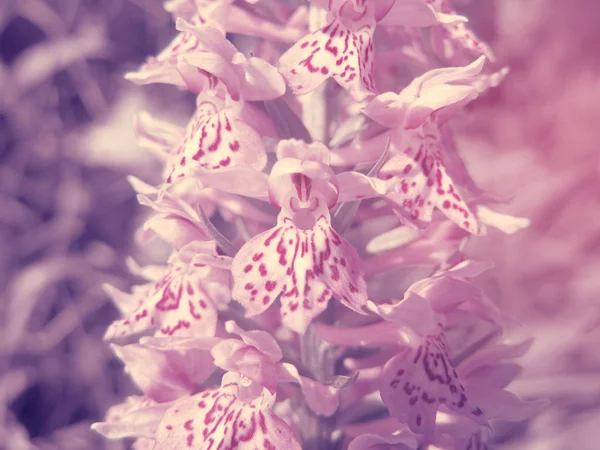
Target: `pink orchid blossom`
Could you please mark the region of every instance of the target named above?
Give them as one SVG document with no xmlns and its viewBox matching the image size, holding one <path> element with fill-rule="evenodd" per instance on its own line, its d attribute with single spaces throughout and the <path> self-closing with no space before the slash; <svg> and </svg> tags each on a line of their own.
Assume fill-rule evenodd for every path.
<svg viewBox="0 0 600 450">
<path fill-rule="evenodd" d="M 207 242 L 192 242 L 173 255 L 165 272 L 150 283 L 139 287 L 130 296 L 111 287 L 110 292 L 116 304 L 128 304 L 126 318 L 113 323 L 106 332 L 105 339 L 111 339 L 142 332 L 148 329 L 156 329 L 156 335 L 170 336 L 175 335 L 183 336 L 190 335 L 211 336 L 215 333 L 217 322 L 217 307 L 228 300 L 229 292 L 229 272 L 230 260 L 226 257 L 217 255 L 214 244 Z"/>
<path fill-rule="evenodd" d="M 251 401 L 243 401 L 238 398 L 238 391 L 241 381 L 239 375 L 228 372 L 224 377 L 220 388 L 205 391 L 177 402 L 167 411 L 157 428 L 155 449 L 189 448 L 196 450 L 207 450 L 211 448 L 237 448 L 241 450 L 260 449 L 269 450 L 273 449 L 294 450 L 302 448 L 289 426 L 276 416 L 271 409 L 276 398 L 265 389 Z"/>
<path fill-rule="evenodd" d="M 453 179 L 461 180 L 461 184 L 473 186 L 472 180 L 446 143 L 442 128 L 444 123 L 456 110 L 475 98 L 484 90 L 495 83 L 496 79 L 480 76 L 484 61 L 483 57 L 466 67 L 439 69 L 433 70 L 416 79 L 398 94 L 388 93 L 376 97 L 364 110 L 365 114 L 382 125 L 390 128 L 390 158 L 379 171 L 379 178 L 389 182 L 386 186 L 375 180 L 363 180 L 364 176 L 356 174 L 348 181 L 363 189 L 356 189 L 356 198 L 362 198 L 383 195 L 391 204 L 398 217 L 407 225 L 423 227 L 432 222 L 435 207 L 462 228 L 474 234 L 483 234 L 485 229 L 480 219 L 460 194 L 458 185 Z M 362 143 L 364 148 L 372 148 L 372 144 Z M 367 159 L 375 160 L 378 156 L 371 154 Z"/>
<path fill-rule="evenodd" d="M 233 100 L 264 100 L 279 97 L 285 92 L 285 85 L 281 76 L 274 67 L 265 61 L 255 57 L 247 58 L 234 47 L 219 30 L 208 26 L 196 26 L 181 19 L 177 19 L 177 27 L 181 32 L 170 45 L 161 54 L 147 62 L 137 72 L 126 74 L 128 79 L 140 84 L 155 83 L 165 83 L 187 88 L 196 93 L 206 90 L 214 90 L 218 83 L 222 83 Z"/>
<path fill-rule="evenodd" d="M 168 175 L 165 184 L 169 185 L 178 181 L 185 177 L 193 176 L 194 170 L 215 170 L 230 166 L 243 165 L 261 170 L 266 163 L 266 156 L 264 147 L 260 134 L 240 118 L 243 105 L 238 102 L 233 102 L 227 95 L 224 99 L 217 96 L 202 94 L 197 98 L 197 109 L 193 119 L 189 124 L 182 142 L 167 161 Z"/>
<path fill-rule="evenodd" d="M 335 296 L 348 307 L 358 311 L 366 302 L 365 284 L 360 269 L 360 260 L 351 246 L 342 239 L 332 227 L 329 211 L 337 202 L 338 190 L 334 174 L 327 164 L 327 149 L 321 144 L 306 145 L 298 141 L 282 141 L 277 150 L 278 161 L 274 167 L 261 195 L 270 199 L 271 203 L 282 208 L 278 218 L 278 226 L 254 237 L 243 246 L 233 260 L 232 271 L 234 279 L 233 298 L 241 302 L 250 316 L 262 313 L 280 296 L 283 322 L 292 330 L 302 333 L 314 318 L 324 310 L 331 296 Z"/>
<path fill-rule="evenodd" d="M 466 54 L 483 55 L 491 61 L 496 61 L 493 51 L 473 33 L 467 26 L 464 21 L 456 21 L 451 23 L 440 24 L 432 29 L 432 41 L 433 47 L 439 56 L 452 63 L 463 63 L 467 58 Z M 452 0 L 426 0 L 429 5 L 439 14 L 449 14 L 451 15 L 455 13 L 452 7 Z"/>
<path fill-rule="evenodd" d="M 384 25 L 427 27 L 440 22 L 453 22 L 462 18 L 445 14 L 440 15 L 422 0 L 389 0 L 385 1 L 365 0 L 337 0 L 328 2 L 322 1 L 312 1 L 329 11 L 327 24 L 322 28 L 302 38 L 279 59 L 279 69 L 295 94 L 301 95 L 310 92 L 329 78 L 333 78 L 336 82 L 348 91 L 356 101 L 362 101 L 376 94 L 374 74 L 374 45 L 373 36 L 377 22 L 381 21 Z"/>
</svg>

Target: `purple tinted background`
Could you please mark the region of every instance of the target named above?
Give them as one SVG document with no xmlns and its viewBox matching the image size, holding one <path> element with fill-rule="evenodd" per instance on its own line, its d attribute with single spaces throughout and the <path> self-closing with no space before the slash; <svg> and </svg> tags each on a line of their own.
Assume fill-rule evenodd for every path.
<svg viewBox="0 0 600 450">
<path fill-rule="evenodd" d="M 125 288 L 133 281 L 125 271 L 124 257 L 138 251 L 132 243 L 138 212 L 134 195 L 125 178 L 130 172 L 152 182 L 157 175 L 155 163 L 135 148 L 131 127 L 134 111 L 144 108 L 182 119 L 191 106 L 190 97 L 167 87 L 133 87 L 121 75 L 161 48 L 175 33 L 158 0 L 0 0 L 0 449 L 125 449 L 125 443 L 106 441 L 88 430 L 91 423 L 102 419 L 105 410 L 135 390 L 101 338 L 108 323 L 118 315 L 100 288 L 105 281 Z M 496 233 L 472 241 L 468 251 L 475 257 L 493 259 L 498 267 L 480 280 L 492 297 L 523 324 L 523 333 L 538 339 L 525 363 L 523 378 L 514 385 L 518 394 L 550 397 L 554 404 L 530 423 L 500 429 L 496 440 L 504 449 L 593 449 L 600 436 L 600 364 L 598 353 L 600 270 L 600 195 L 597 121 L 600 116 L 598 5 L 594 0 L 456 0 L 480 36 L 493 44 L 501 63 L 511 66 L 511 74 L 500 88 L 477 101 L 457 123 L 462 152 L 475 178 L 500 197 L 515 197 L 504 210 L 533 219 L 531 229 L 509 237 Z"/>
</svg>

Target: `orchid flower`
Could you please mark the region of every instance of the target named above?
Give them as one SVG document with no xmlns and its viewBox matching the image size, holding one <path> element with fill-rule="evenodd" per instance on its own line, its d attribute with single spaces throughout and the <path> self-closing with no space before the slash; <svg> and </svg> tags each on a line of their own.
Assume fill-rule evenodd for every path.
<svg viewBox="0 0 600 450">
<path fill-rule="evenodd" d="M 279 68 L 295 94 L 304 94 L 313 90 L 327 79 L 331 77 L 351 94 L 355 100 L 361 101 L 375 94 L 376 90 L 374 78 L 374 45 L 373 36 L 377 22 L 381 21 L 387 25 L 416 26 L 430 26 L 441 21 L 461 20 L 460 16 L 438 15 L 434 9 L 421 0 L 389 0 L 385 1 L 367 0 L 336 0 L 327 2 L 312 0 L 313 3 L 328 10 L 328 23 L 321 29 L 304 37 L 283 55 L 279 62 Z"/>
<path fill-rule="evenodd" d="M 514 341 L 508 336 L 515 324 L 476 283 L 476 278 L 493 265 L 469 259 L 467 242 L 491 225 L 509 234 L 527 226 L 529 220 L 495 212 L 491 207 L 496 200 L 476 185 L 455 142 L 451 120 L 470 102 L 499 84 L 509 71 L 490 69 L 493 56 L 446 0 L 311 0 L 308 6 L 270 0 L 168 0 L 164 8 L 173 15 L 179 33 L 167 48 L 126 77 L 138 84 L 161 83 L 189 91 L 197 106 L 188 124 L 177 124 L 140 112 L 135 121 L 136 142 L 157 159 L 161 170 L 151 181 L 128 177 L 140 204 L 153 211 L 136 234 L 142 246 L 167 245 L 170 259 L 141 267 L 131 259 L 127 262 L 132 274 L 147 281 L 124 292 L 110 285 L 105 288 L 122 314 L 107 329 L 105 339 L 141 392 L 110 409 L 94 429 L 110 439 L 136 438 L 134 448 L 175 449 L 290 450 L 320 448 L 431 450 L 483 448 L 491 438 L 495 419 L 525 420 L 541 408 L 544 402 L 523 400 L 507 390 L 521 368 L 516 360 L 528 349 L 528 340 Z M 381 69 L 375 68 L 375 52 L 386 38 L 395 44 L 382 49 L 401 58 Z M 316 89 L 332 77 L 341 88 Z M 421 71 L 415 78 L 398 77 L 398 71 Z M 382 79 L 387 92 L 378 92 L 375 81 Z M 443 59 L 457 67 L 438 67 Z"/>
<path fill-rule="evenodd" d="M 210 242 L 192 242 L 172 255 L 167 269 L 160 275 L 153 273 L 149 274 L 152 281 L 148 284 L 138 288 L 131 294 L 126 294 L 114 288 L 109 288 L 110 294 L 126 315 L 125 319 L 114 322 L 105 334 L 105 339 L 111 339 L 145 331 L 152 328 L 156 329 L 156 334 L 168 336 L 179 335 L 192 335 L 213 336 L 216 330 L 218 305 L 228 301 L 230 285 L 228 268 L 232 262 L 226 257 L 217 255 L 215 245 Z"/>
</svg>

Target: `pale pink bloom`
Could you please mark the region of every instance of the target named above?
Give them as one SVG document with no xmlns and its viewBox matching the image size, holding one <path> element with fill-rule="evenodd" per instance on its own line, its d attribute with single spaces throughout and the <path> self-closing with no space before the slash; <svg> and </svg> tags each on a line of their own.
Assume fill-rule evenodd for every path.
<svg viewBox="0 0 600 450">
<path fill-rule="evenodd" d="M 217 306 L 229 301 L 230 289 L 230 258 L 217 255 L 215 244 L 211 242 L 192 242 L 173 254 L 165 271 L 148 284 L 137 287 L 132 294 L 126 294 L 112 287 L 109 292 L 117 305 L 121 308 L 125 315 L 124 319 L 113 322 L 105 334 L 106 340 L 142 332 L 149 329 L 156 329 L 155 334 L 167 336 L 177 335 L 182 336 L 214 336 L 217 323 Z"/>
<path fill-rule="evenodd" d="M 497 76 L 481 76 L 484 57 L 465 67 L 438 69 L 430 71 L 417 78 L 398 94 L 389 92 L 378 96 L 365 108 L 364 113 L 375 121 L 390 129 L 390 158 L 379 171 L 379 179 L 387 180 L 386 185 L 376 179 L 369 180 L 362 174 L 353 174 L 348 183 L 354 182 L 355 198 L 365 198 L 383 195 L 400 219 L 407 225 L 423 227 L 432 222 L 434 209 L 438 209 L 457 225 L 473 234 L 482 234 L 485 230 L 481 221 L 459 192 L 459 184 L 473 189 L 474 184 L 457 155 L 449 137 L 444 134 L 444 122 L 460 108 L 499 81 Z M 376 160 L 379 156 L 372 150 L 387 134 L 360 144 L 364 150 L 357 152 L 367 161 Z M 354 158 L 358 156 L 350 149 L 336 153 L 342 163 L 346 154 Z"/>
<path fill-rule="evenodd" d="M 391 92 L 382 94 L 373 99 L 364 110 L 365 114 L 375 121 L 391 129 L 414 129 L 424 124 L 433 113 L 437 112 L 436 117 L 437 121 L 444 121 L 460 108 L 477 97 L 480 91 L 474 84 L 478 81 L 486 59 L 481 57 L 470 65 L 463 67 L 451 67 L 431 70 L 416 78 L 398 94 Z"/>
<path fill-rule="evenodd" d="M 482 411 L 471 403 L 449 357 L 443 329 L 441 325 L 436 332 L 427 335 L 408 346 L 387 362 L 382 371 L 380 390 L 382 399 L 388 408 L 392 416 L 409 425 L 410 429 L 416 433 L 421 433 L 430 439 L 435 434 L 437 409 L 445 407 L 469 418 L 481 425 L 486 425 L 487 421 Z"/>
<path fill-rule="evenodd" d="M 279 68 L 293 92 L 299 95 L 310 92 L 329 78 L 333 78 L 336 82 L 349 92 L 356 101 L 362 101 L 376 93 L 374 74 L 374 48 L 373 35 L 377 21 L 385 25 L 418 26 L 430 26 L 440 21 L 459 20 L 459 16 L 440 16 L 422 0 L 377 1 L 371 0 L 340 0 L 328 1 L 319 0 L 312 2 L 329 11 L 328 22 L 323 28 L 302 38 L 279 59 Z"/>
<path fill-rule="evenodd" d="M 442 58 L 452 63 L 463 64 L 472 55 L 483 55 L 491 61 L 496 61 L 494 54 L 487 44 L 483 42 L 469 29 L 464 21 L 457 21 L 450 23 L 442 23 L 432 28 L 431 35 L 431 40 L 434 51 Z M 442 13 L 451 15 L 456 14 L 452 7 L 452 0 L 425 0 L 438 14 Z"/>
<path fill-rule="evenodd" d="M 397 324 L 408 334 L 408 344 L 402 344 L 400 352 L 385 364 L 381 377 L 381 396 L 391 415 L 408 424 L 413 431 L 431 438 L 435 432 L 437 410 L 441 407 L 466 417 L 481 425 L 487 425 L 487 420 L 480 408 L 476 406 L 468 396 L 451 361 L 445 334 L 446 317 L 458 309 L 492 322 L 502 322 L 503 318 L 478 287 L 466 281 L 467 277 L 476 276 L 490 266 L 465 260 L 456 266 L 412 285 L 401 302 L 393 304 L 377 305 L 370 303 L 370 307 L 382 317 Z"/>
<path fill-rule="evenodd" d="M 215 89 L 219 83 L 223 84 L 233 100 L 266 100 L 281 96 L 285 91 L 285 84 L 277 69 L 262 59 L 255 57 L 248 58 L 237 50 L 225 37 L 222 32 L 209 26 L 197 26 L 179 18 L 177 22 L 177 29 L 182 31 L 169 46 L 155 58 L 150 58 L 137 72 L 127 73 L 126 78 L 139 84 L 156 83 L 165 83 L 188 89 L 195 93 Z"/>
<path fill-rule="evenodd" d="M 338 189 L 335 175 L 328 165 L 328 149 L 318 142 L 310 145 L 294 140 L 280 141 L 277 151 L 278 161 L 273 168 L 268 179 L 262 174 L 239 170 L 240 177 L 230 181 L 231 189 L 243 191 L 246 185 L 243 174 L 254 179 L 251 183 L 253 191 L 245 194 L 264 199 L 269 198 L 272 204 L 281 207 L 277 227 L 253 237 L 242 247 L 233 260 L 232 271 L 234 280 L 233 297 L 244 305 L 249 316 L 260 314 L 268 308 L 280 294 L 283 323 L 292 330 L 302 333 L 314 318 L 324 310 L 331 296 L 335 296 L 348 307 L 358 311 L 366 301 L 366 288 L 356 250 L 332 229 L 329 209 L 337 203 Z"/>
<path fill-rule="evenodd" d="M 330 7 L 330 19 L 325 27 L 304 37 L 280 57 L 279 69 L 295 94 L 301 95 L 312 91 L 330 77 L 347 90 L 356 100 L 361 101 L 375 93 L 373 55 L 374 48 L 373 35 L 375 24 L 374 8 L 368 3 L 358 12 L 353 6 L 353 2 L 335 1 Z"/>
<path fill-rule="evenodd" d="M 124 403 L 113 406 L 107 411 L 104 422 L 98 422 L 91 425 L 92 429 L 110 439 L 121 439 L 127 437 L 149 438 L 153 440 L 156 428 L 165 412 L 172 404 L 171 402 L 159 403 L 145 396 L 129 396 Z"/>
<path fill-rule="evenodd" d="M 294 433 L 288 425 L 273 413 L 272 408 L 276 398 L 266 388 L 252 400 L 243 401 L 238 398 L 238 390 L 241 382 L 240 375 L 229 373 L 223 377 L 221 387 L 205 391 L 188 398 L 177 401 L 165 414 L 156 431 L 156 450 L 170 450 L 174 448 L 188 448 L 194 450 L 208 450 L 214 448 L 236 448 L 240 450 L 301 450 L 300 445 Z"/>
<path fill-rule="evenodd" d="M 369 308 L 384 319 L 410 329 L 421 336 L 435 332 L 441 322 L 445 326 L 446 319 L 459 310 L 498 326 L 510 325 L 515 324 L 501 313 L 497 306 L 486 296 L 482 289 L 466 279 L 476 277 L 493 266 L 489 263 L 466 260 L 460 262 L 454 266 L 436 273 L 413 284 L 407 289 L 403 299 L 399 302 L 391 304 L 376 304 L 369 302 Z"/>
<path fill-rule="evenodd" d="M 194 176 L 196 171 L 212 171 L 221 169 L 226 167 L 245 166 L 260 170 L 265 166 L 267 159 L 262 138 L 258 131 L 246 122 L 243 116 L 253 110 L 250 106 L 241 102 L 235 102 L 228 96 L 202 94 L 197 97 L 197 109 L 187 128 L 186 133 L 179 145 L 171 154 L 167 162 L 166 169 L 167 176 L 166 181 L 167 186 L 177 182 L 186 177 Z"/>
</svg>

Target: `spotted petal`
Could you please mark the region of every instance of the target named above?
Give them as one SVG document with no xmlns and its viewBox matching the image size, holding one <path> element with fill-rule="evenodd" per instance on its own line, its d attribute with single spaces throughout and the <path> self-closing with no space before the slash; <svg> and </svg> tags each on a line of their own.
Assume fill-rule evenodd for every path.
<svg viewBox="0 0 600 450">
<path fill-rule="evenodd" d="M 173 156 L 169 164 L 169 175 L 167 179 L 167 184 L 172 184 L 178 179 L 192 174 L 197 170 L 211 171 L 239 165 L 246 166 L 261 170 L 266 163 L 266 156 L 264 147 L 261 137 L 255 130 L 239 118 L 239 111 L 242 106 L 234 103 L 228 104 L 216 96 L 200 95 L 197 102 L 197 111 L 188 126 L 185 138 Z"/>
<path fill-rule="evenodd" d="M 282 213 L 279 219 L 278 226 L 254 237 L 243 246 L 233 260 L 232 271 L 234 280 L 233 297 L 243 304 L 249 316 L 262 313 L 281 295 L 283 322 L 292 330 L 303 333 L 312 320 L 325 309 L 330 297 L 334 295 L 347 306 L 358 311 L 367 302 L 366 288 L 358 256 L 352 246 L 340 237 L 331 227 L 328 214 L 319 218 L 312 227 L 305 229 L 298 228 L 291 218 Z"/>
<path fill-rule="evenodd" d="M 347 90 L 358 102 L 375 93 L 374 73 L 373 44 L 374 19 L 364 19 L 361 23 L 345 22 L 337 18 L 321 29 L 304 37 L 285 53 L 279 60 L 279 67 L 280 71 L 295 94 L 301 95 L 312 91 L 330 77 Z"/>
<path fill-rule="evenodd" d="M 491 61 L 497 60 L 491 49 L 470 30 L 465 21 L 453 21 L 448 23 L 442 24 L 432 29 L 432 41 L 434 50 L 441 56 L 447 60 L 452 61 L 461 61 L 465 59 L 463 53 L 486 56 Z M 448 14 L 451 16 L 455 14 L 449 0 L 426 0 L 438 14 Z"/>
<path fill-rule="evenodd" d="M 446 341 L 443 332 L 426 336 L 413 347 L 406 347 L 385 365 L 381 375 L 381 396 L 391 415 L 408 425 L 413 432 L 423 434 L 429 437 L 434 435 L 436 424 L 436 414 L 439 407 L 443 405 L 453 411 L 463 415 L 482 425 L 486 425 L 487 421 L 480 410 L 470 403 L 447 353 Z"/>
<path fill-rule="evenodd" d="M 125 78 L 137 84 L 163 83 L 170 84 L 183 88 L 187 88 L 197 93 L 209 88 L 213 88 L 218 80 L 210 71 L 204 70 L 200 71 L 186 64 L 182 65 L 179 60 L 181 55 L 197 52 L 201 52 L 208 56 L 212 54 L 207 51 L 202 39 L 187 30 L 178 34 L 168 46 L 159 54 L 155 57 L 151 57 L 135 72 L 126 73 Z M 203 27 L 206 34 L 210 36 L 214 33 L 220 34 L 218 30 L 208 27 Z M 200 23 L 200 18 L 196 16 L 195 21 Z"/>
<path fill-rule="evenodd" d="M 237 396 L 239 379 L 233 374 L 227 373 L 220 388 L 203 392 L 178 402 L 166 412 L 157 430 L 155 450 L 187 449 L 196 450 L 205 450 L 223 448 L 246 450 L 300 450 L 301 448 L 294 433 L 285 422 L 276 416 L 271 409 L 276 398 L 265 389 L 260 396 L 249 402 L 243 402 Z"/>
<path fill-rule="evenodd" d="M 438 208 L 446 216 L 462 228 L 474 234 L 482 234 L 485 229 L 458 192 L 452 180 L 447 174 L 439 148 L 440 144 L 439 137 L 434 131 L 428 135 L 422 128 L 412 132 L 407 130 L 404 135 L 408 136 L 406 144 L 396 144 L 396 148 L 403 148 L 402 152 L 396 155 L 382 167 L 380 174 L 382 178 L 397 177 L 398 183 L 393 193 L 388 194 L 388 199 L 392 201 L 396 212 L 407 224 L 413 224 L 421 227 L 431 222 L 434 208 Z"/>
<path fill-rule="evenodd" d="M 157 328 L 156 335 L 173 336 L 213 336 L 216 330 L 217 318 L 216 306 L 227 298 L 229 290 L 228 270 L 218 266 L 222 264 L 221 259 L 214 260 L 208 255 L 199 254 L 187 261 L 183 256 L 184 248 L 181 253 L 171 258 L 169 268 L 163 276 L 155 282 L 146 285 L 134 293 L 138 306 L 129 312 L 124 319 L 113 322 L 105 334 L 105 339 L 111 339 L 141 332 L 151 328 Z"/>
</svg>

